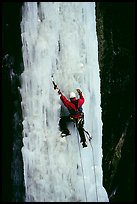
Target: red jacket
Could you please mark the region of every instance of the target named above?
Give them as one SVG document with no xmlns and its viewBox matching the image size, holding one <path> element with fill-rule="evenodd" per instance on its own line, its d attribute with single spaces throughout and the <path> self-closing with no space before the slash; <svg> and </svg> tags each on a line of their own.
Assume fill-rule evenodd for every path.
<svg viewBox="0 0 137 204">
<path fill-rule="evenodd" d="M 73 102 L 74 101 L 76 101 L 78 99 L 75 98 L 71 99 L 71 101 L 70 101 L 61 93 L 60 99 L 61 99 L 64 104 L 68 109 L 70 112 L 72 110 L 77 111 L 77 109 Z M 78 94 L 80 95 L 80 98 L 78 100 L 78 109 L 79 108 L 82 106 L 85 100 L 82 94 L 83 93 Z M 78 114 L 72 115 L 70 115 L 74 118 L 78 118 L 82 115 L 79 113 Z"/>
</svg>

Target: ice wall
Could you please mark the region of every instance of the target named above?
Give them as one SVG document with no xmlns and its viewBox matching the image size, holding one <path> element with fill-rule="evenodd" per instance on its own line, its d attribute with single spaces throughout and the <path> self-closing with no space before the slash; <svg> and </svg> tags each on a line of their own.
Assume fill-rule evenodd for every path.
<svg viewBox="0 0 137 204">
<path fill-rule="evenodd" d="M 23 146 L 22 150 L 24 165 L 24 174 L 26 193 L 26 202 L 73 202 L 108 202 L 107 194 L 102 185 L 102 127 L 100 101 L 100 83 L 98 61 L 97 38 L 96 33 L 95 10 L 95 3 L 91 2 L 28 2 L 24 4 L 22 11 L 21 33 L 22 41 L 22 49 L 24 65 L 24 71 L 21 76 L 22 84 L 21 88 L 23 119 Z M 62 92 L 68 97 L 70 92 L 80 88 L 85 98 L 85 103 L 83 107 L 85 115 L 85 128 L 93 137 L 91 143 L 87 140 L 88 144 L 88 148 L 83 148 L 79 141 L 79 135 L 73 123 L 69 125 L 71 136 L 61 139 L 58 125 L 60 114 L 63 106 L 64 111 L 62 114 L 67 113 L 61 102 L 57 93 L 53 88 L 51 78 L 52 74 Z"/>
</svg>

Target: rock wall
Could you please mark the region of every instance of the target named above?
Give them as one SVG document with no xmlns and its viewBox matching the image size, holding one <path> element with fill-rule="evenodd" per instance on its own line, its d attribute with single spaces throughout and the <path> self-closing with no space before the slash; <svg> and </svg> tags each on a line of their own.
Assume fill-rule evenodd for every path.
<svg viewBox="0 0 137 204">
<path fill-rule="evenodd" d="M 135 18 L 134 3 L 96 2 L 96 9 L 97 32 L 98 40 L 99 60 L 101 83 L 101 94 L 102 92 L 101 101 L 102 110 L 103 130 L 103 168 L 104 178 L 103 182 L 109 196 L 110 202 L 119 201 L 134 201 L 134 152 L 135 148 L 134 143 L 134 128 L 135 106 L 135 87 L 134 89 L 135 82 L 134 78 L 135 70 L 134 59 L 135 55 L 134 50 L 134 23 Z"/>
<path fill-rule="evenodd" d="M 21 102 L 21 98 L 19 90 L 20 86 L 20 75 L 23 70 L 23 65 L 21 47 L 20 23 L 21 15 L 21 3 L 12 3 L 8 2 L 2 4 L 2 70 L 2 105 L 2 149 L 1 147 L 2 153 L 2 197 L 2 201 L 7 202 L 23 202 L 24 198 L 24 188 L 23 167 L 22 156 L 21 151 L 22 145 L 22 119 Z"/>
</svg>

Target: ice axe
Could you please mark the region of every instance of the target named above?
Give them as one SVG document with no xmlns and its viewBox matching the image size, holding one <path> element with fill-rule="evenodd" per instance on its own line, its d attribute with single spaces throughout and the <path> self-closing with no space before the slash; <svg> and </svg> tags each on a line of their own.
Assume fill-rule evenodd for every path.
<svg viewBox="0 0 137 204">
<path fill-rule="evenodd" d="M 57 85 L 54 80 L 53 78 L 53 74 L 51 77 L 52 77 L 52 82 L 55 90 L 58 89 Z"/>
<path fill-rule="evenodd" d="M 51 77 L 52 77 L 52 82 L 54 86 L 54 89 L 58 91 L 58 94 L 61 94 L 61 92 L 54 80 L 53 78 L 53 74 Z"/>
</svg>

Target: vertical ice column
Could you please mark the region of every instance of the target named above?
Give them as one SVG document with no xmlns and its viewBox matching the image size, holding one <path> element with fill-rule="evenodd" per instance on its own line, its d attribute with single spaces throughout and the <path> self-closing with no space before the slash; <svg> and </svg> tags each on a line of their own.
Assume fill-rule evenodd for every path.
<svg viewBox="0 0 137 204">
<path fill-rule="evenodd" d="M 24 60 L 24 71 L 21 76 L 22 82 L 21 94 L 22 96 L 23 124 L 23 146 L 22 150 L 24 165 L 24 173 L 26 192 L 26 202 L 62 202 L 107 201 L 107 196 L 102 185 L 102 170 L 101 166 L 102 158 L 102 150 L 101 148 L 102 136 L 101 132 L 102 128 L 100 102 L 100 84 L 97 54 L 97 44 L 95 20 L 95 3 L 83 2 L 26 2 L 23 7 L 21 27 L 23 62 Z M 67 138 L 61 138 L 58 125 L 60 114 L 62 104 L 57 93 L 53 88 L 51 78 L 52 74 L 63 93 L 68 97 L 70 91 L 75 91 L 76 88 L 80 88 L 84 94 L 85 100 L 84 108 L 85 116 L 85 127 L 93 135 L 92 148 L 88 142 L 88 147 L 83 149 L 79 141 L 79 136 L 76 129 L 73 124 L 69 126 L 71 132 L 71 136 Z M 95 158 L 93 160 L 93 153 Z"/>
</svg>

